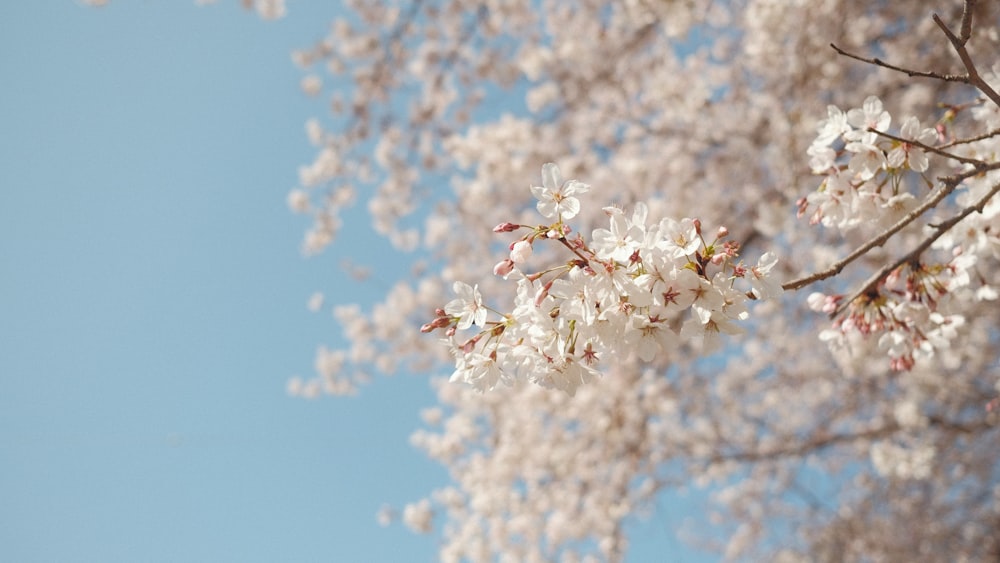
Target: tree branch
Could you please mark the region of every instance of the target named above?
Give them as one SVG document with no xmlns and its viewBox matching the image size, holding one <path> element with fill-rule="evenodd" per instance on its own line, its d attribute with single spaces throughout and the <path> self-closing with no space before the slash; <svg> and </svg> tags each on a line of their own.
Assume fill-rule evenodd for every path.
<svg viewBox="0 0 1000 563">
<path fill-rule="evenodd" d="M 902 218 L 879 235 L 860 246 L 845 257 L 824 270 L 784 283 L 782 287 L 786 290 L 796 290 L 821 280 L 837 275 L 849 264 L 873 249 L 881 246 L 895 234 L 933 207 L 953 192 L 961 182 L 968 178 L 990 170 L 1000 169 L 1000 162 L 988 164 L 976 160 L 973 164 L 974 168 L 961 174 L 944 179 L 941 188 L 921 205 L 909 212 Z"/>
<path fill-rule="evenodd" d="M 790 281 L 781 286 L 786 290 L 796 290 L 810 284 L 839 274 L 844 267 L 876 247 L 880 247 L 891 237 L 953 192 L 962 181 L 980 173 L 1000 168 L 1000 163 L 987 164 L 982 161 L 954 155 L 942 149 L 875 130 L 868 129 L 887 138 L 910 144 L 974 167 L 964 173 L 944 179 L 939 191 L 882 233 L 856 249 L 847 256 L 826 269 L 807 276 Z M 965 0 L 960 31 L 961 36 L 956 36 L 937 14 L 933 14 L 932 19 L 947 37 L 966 69 L 967 75 L 945 75 L 933 72 L 919 71 L 896 66 L 876 58 L 868 58 L 850 53 L 831 43 L 830 45 L 838 54 L 877 66 L 904 73 L 911 77 L 924 77 L 953 82 L 960 82 L 973 85 L 1000 108 L 1000 96 L 979 74 L 966 46 L 971 36 L 973 13 L 977 0 Z M 874 288 L 876 284 L 890 272 L 901 265 L 914 260 L 936 240 L 973 211 L 981 211 L 986 202 L 1000 189 L 998 184 L 983 199 L 941 224 L 934 226 L 935 232 L 926 238 L 919 246 L 892 265 L 884 267 L 867 281 L 862 288 L 841 303 L 830 317 L 836 317 L 858 297 Z M 984 136 L 973 139 L 967 142 L 992 137 L 997 132 L 990 132 Z"/>
<path fill-rule="evenodd" d="M 934 72 L 913 70 L 888 63 L 878 58 L 868 58 L 850 53 L 831 43 L 830 45 L 838 54 L 873 65 L 904 73 L 911 77 L 926 77 L 951 82 L 959 82 L 969 84 L 977 88 L 999 107 L 1000 105 L 1000 96 L 979 74 L 966 46 L 971 36 L 972 28 L 973 11 L 977 0 L 966 0 L 964 5 L 960 32 L 961 36 L 956 36 L 937 14 L 933 14 L 932 18 L 948 39 L 961 60 L 966 70 L 966 75 L 942 74 Z"/>
<path fill-rule="evenodd" d="M 933 20 L 948 38 L 965 67 L 968 74 L 965 81 L 978 89 L 1000 108 L 1000 95 L 987 83 L 980 76 L 966 48 L 968 37 L 966 37 L 966 27 L 969 27 L 968 32 L 971 33 L 971 21 L 972 17 L 970 4 L 975 3 L 967 1 L 963 15 L 962 28 L 963 39 L 956 36 L 941 19 L 937 14 L 932 15 Z"/>
<path fill-rule="evenodd" d="M 936 72 L 918 71 L 897 66 L 886 62 L 878 58 L 869 58 L 860 56 L 846 51 L 831 42 L 830 46 L 840 55 L 873 65 L 904 73 L 911 77 L 918 77 L 931 78 L 951 82 L 969 83 L 969 77 L 962 75 L 944 75 Z"/>
<path fill-rule="evenodd" d="M 960 145 L 968 144 L 992 138 L 1000 134 L 1000 129 L 996 129 L 979 135 L 964 139 L 955 140 L 940 146 L 936 148 L 941 150 Z"/>
<path fill-rule="evenodd" d="M 964 4 L 962 18 L 960 34 L 960 41 L 963 46 L 967 43 L 971 36 L 972 28 L 973 11 L 978 0 L 966 0 Z"/>
<path fill-rule="evenodd" d="M 935 231 L 911 251 L 893 263 L 885 266 L 874 274 L 856 291 L 849 297 L 841 302 L 837 309 L 831 313 L 830 317 L 834 318 L 844 311 L 852 303 L 859 297 L 874 289 L 877 284 L 887 275 L 904 264 L 915 261 L 934 242 L 958 223 L 973 212 L 982 212 L 985 206 L 993 196 L 1000 192 L 1000 182 L 991 188 L 989 192 L 972 205 L 965 208 L 960 213 L 941 223 L 931 226 Z M 944 193 L 947 184 L 940 190 Z M 991 168 L 995 169 L 999 166 L 995 165 Z"/>
</svg>

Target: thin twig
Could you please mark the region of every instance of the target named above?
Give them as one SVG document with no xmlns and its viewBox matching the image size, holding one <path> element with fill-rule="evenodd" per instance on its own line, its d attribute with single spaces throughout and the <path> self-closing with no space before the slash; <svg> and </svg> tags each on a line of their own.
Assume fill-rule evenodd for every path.
<svg viewBox="0 0 1000 563">
<path fill-rule="evenodd" d="M 908 144 L 953 160 L 975 166 L 983 163 L 980 160 L 958 156 L 933 146 L 927 145 L 916 140 L 906 139 L 872 128 L 868 128 L 868 131 L 889 139 Z"/>
<path fill-rule="evenodd" d="M 860 56 L 846 51 L 831 42 L 830 46 L 840 55 L 873 65 L 904 73 L 911 77 L 918 77 L 931 78 L 951 82 L 969 83 L 969 77 L 962 75 L 945 75 L 934 72 L 921 71 L 900 67 L 886 62 L 878 58 L 869 58 Z"/>
<path fill-rule="evenodd" d="M 843 300 L 830 317 L 835 318 L 854 302 L 857 298 L 873 290 L 879 282 L 897 268 L 907 263 L 915 262 L 921 254 L 939 238 L 962 220 L 973 212 L 982 213 L 985 206 L 993 196 L 1000 192 L 1000 182 L 991 188 L 989 192 L 972 205 L 965 208 L 958 214 L 943 222 L 933 226 L 934 232 L 911 251 L 893 263 L 885 266 L 874 274 L 856 291 L 849 297 Z"/>
<path fill-rule="evenodd" d="M 960 36 L 960 40 L 963 47 L 971 37 L 973 13 L 977 0 L 966 0 L 964 4 L 962 18 Z"/>
<path fill-rule="evenodd" d="M 961 60 L 967 71 L 966 82 L 974 86 L 993 101 L 998 106 L 1000 106 L 1000 95 L 987 83 L 980 76 L 973 61 L 966 48 L 966 42 L 961 39 L 954 34 L 941 19 L 936 13 L 931 17 L 938 26 L 948 38 Z M 971 27 L 971 12 L 963 15 L 963 35 L 967 16 Z"/>
<path fill-rule="evenodd" d="M 813 283 L 839 274 L 844 267 L 876 247 L 880 247 L 892 236 L 952 193 L 963 180 L 990 170 L 1000 169 L 1000 162 L 988 164 L 982 161 L 957 156 L 937 148 L 872 130 L 886 137 L 911 144 L 972 166 L 971 170 L 942 180 L 941 188 L 921 205 L 911 211 L 881 234 L 856 249 L 844 258 L 822 271 L 786 283 L 781 286 L 787 290 L 799 289 Z M 966 69 L 967 75 L 944 75 L 934 72 L 918 71 L 893 65 L 877 58 L 867 58 L 847 52 L 831 43 L 831 47 L 839 54 L 857 60 L 907 74 L 911 77 L 923 77 L 952 82 L 960 82 L 973 85 L 1000 107 L 1000 95 L 981 78 L 966 48 L 972 32 L 972 21 L 976 0 L 965 0 L 961 25 L 961 37 L 956 36 L 937 14 L 932 15 L 933 20 L 947 37 Z M 863 286 L 849 298 L 841 302 L 830 317 L 836 317 L 858 297 L 870 291 L 887 275 L 901 265 L 913 261 L 935 241 L 956 224 L 974 211 L 981 211 L 990 198 L 1000 190 L 1000 183 L 983 198 L 943 223 L 933 226 L 934 232 L 912 251 L 891 265 L 885 266 L 868 279 Z M 980 138 L 989 138 L 997 133 L 992 132 Z"/>
<path fill-rule="evenodd" d="M 894 235 L 941 201 L 953 192 L 962 181 L 987 171 L 1000 169 L 1000 162 L 989 164 L 979 162 L 974 168 L 961 174 L 943 179 L 941 188 L 921 205 L 909 212 L 902 218 L 879 235 L 860 246 L 843 258 L 825 269 L 803 277 L 785 283 L 781 286 L 786 290 L 796 290 L 818 281 L 832 277 L 840 273 L 846 266 L 864 255 L 874 248 L 882 246 Z"/>
<path fill-rule="evenodd" d="M 945 149 L 960 145 L 967 144 L 988 139 L 1000 135 L 1000 129 L 995 129 L 989 132 L 969 138 L 956 140 L 937 147 L 939 149 Z"/>
</svg>

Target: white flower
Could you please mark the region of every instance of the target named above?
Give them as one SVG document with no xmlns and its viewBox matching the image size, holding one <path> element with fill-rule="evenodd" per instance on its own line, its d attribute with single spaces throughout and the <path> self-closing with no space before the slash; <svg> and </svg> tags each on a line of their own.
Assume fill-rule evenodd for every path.
<svg viewBox="0 0 1000 563">
<path fill-rule="evenodd" d="M 559 389 L 573 397 L 578 388 L 599 376 L 598 371 L 568 355 L 561 355 L 556 357 L 548 365 L 546 370 L 532 375 L 533 381 L 542 387 Z"/>
<path fill-rule="evenodd" d="M 768 299 L 777 297 L 781 295 L 783 290 L 779 281 L 770 276 L 771 271 L 778 261 L 777 256 L 772 252 L 767 252 L 759 259 L 758 264 L 750 269 L 750 274 L 749 279 L 752 289 L 753 294 L 759 299 Z"/>
<path fill-rule="evenodd" d="M 456 281 L 453 286 L 454 292 L 459 296 L 447 304 L 444 309 L 447 314 L 460 317 L 456 328 L 464 330 L 474 324 L 478 326 L 485 326 L 488 310 L 483 306 L 482 298 L 477 285 L 473 287 L 463 282 Z"/>
<path fill-rule="evenodd" d="M 848 229 L 854 227 L 857 223 L 857 218 L 852 215 L 853 201 L 856 197 L 855 191 L 846 177 L 846 173 L 838 171 L 825 178 L 819 190 L 811 193 L 806 196 L 808 204 L 817 208 L 816 214 L 812 220 L 814 223 L 818 221 L 828 227 L 836 226 L 841 229 Z"/>
<path fill-rule="evenodd" d="M 522 264 L 528 260 L 532 253 L 532 244 L 526 240 L 521 240 L 514 243 L 511 248 L 510 255 L 510 260 L 515 264 Z"/>
<path fill-rule="evenodd" d="M 626 337 L 625 344 L 628 349 L 635 350 L 636 355 L 642 360 L 648 362 L 653 360 L 673 334 L 664 322 L 653 322 L 647 317 L 638 317 L 634 319 L 634 323 Z"/>
<path fill-rule="evenodd" d="M 852 109 L 847 112 L 847 122 L 857 130 L 845 133 L 845 138 L 851 141 L 857 141 L 872 145 L 878 136 L 874 133 L 867 130 L 872 129 L 879 131 L 886 131 L 891 124 L 891 115 L 883 109 L 882 103 L 877 96 L 870 96 L 864 101 L 862 109 Z"/>
<path fill-rule="evenodd" d="M 664 218 L 660 224 L 660 231 L 665 240 L 663 243 L 664 248 L 674 257 L 680 257 L 692 255 L 701 246 L 701 240 L 693 219 L 687 218 L 683 219 L 679 222 L 669 218 Z"/>
<path fill-rule="evenodd" d="M 928 158 L 923 149 L 907 143 L 900 143 L 889 152 L 887 159 L 890 166 L 894 168 L 898 168 L 906 164 L 913 170 L 919 172 L 925 171 L 929 166 Z M 928 128 L 920 129 L 920 124 L 916 117 L 911 116 L 905 120 L 901 128 L 900 137 L 913 140 L 925 145 L 929 145 L 935 141 L 937 137 L 935 130 Z"/>
<path fill-rule="evenodd" d="M 588 191 L 590 186 L 575 180 L 564 181 L 557 166 L 552 163 L 546 163 L 542 169 L 543 186 L 531 186 L 531 192 L 538 201 L 537 208 L 540 214 L 547 218 L 559 220 L 564 219 L 570 219 L 576 216 L 580 210 L 580 201 L 575 197 Z"/>
<path fill-rule="evenodd" d="M 640 228 L 635 226 L 630 226 L 620 209 L 612 208 L 610 220 L 610 229 L 595 229 L 592 234 L 593 243 L 592 248 L 600 259 L 611 259 L 618 262 L 627 263 L 632 254 L 638 247 L 644 236 Z"/>
<path fill-rule="evenodd" d="M 835 141 L 839 137 L 850 130 L 847 120 L 847 115 L 834 105 L 827 106 L 828 118 L 819 123 L 817 137 L 813 143 L 813 146 L 820 147 L 827 147 Z"/>
<path fill-rule="evenodd" d="M 732 335 L 739 334 L 743 331 L 721 312 L 709 312 L 703 309 L 694 308 L 696 315 L 688 319 L 683 325 L 680 332 L 681 337 L 690 339 L 696 342 L 700 340 L 702 344 L 702 353 L 707 355 L 719 349 L 721 345 L 720 332 Z"/>
<path fill-rule="evenodd" d="M 851 171 L 858 175 L 860 179 L 865 180 L 871 179 L 877 172 L 888 164 L 887 160 L 882 150 L 870 142 L 852 142 L 845 145 L 845 150 L 854 153 L 854 155 L 849 162 L 848 166 Z"/>
<path fill-rule="evenodd" d="M 511 385 L 513 379 L 498 363 L 497 357 L 507 357 L 509 351 L 503 350 L 497 350 L 490 356 L 474 352 L 466 356 L 461 363 L 461 368 L 456 370 L 449 381 L 463 381 L 470 384 L 479 391 L 490 391 L 502 384 L 507 386 Z"/>
</svg>

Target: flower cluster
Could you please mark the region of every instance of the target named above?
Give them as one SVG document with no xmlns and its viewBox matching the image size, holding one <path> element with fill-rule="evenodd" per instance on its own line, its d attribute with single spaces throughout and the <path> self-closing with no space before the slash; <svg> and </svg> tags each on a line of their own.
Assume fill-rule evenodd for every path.
<svg viewBox="0 0 1000 563">
<path fill-rule="evenodd" d="M 835 106 L 828 107 L 826 120 L 820 123 L 817 136 L 808 150 L 813 172 L 825 176 L 820 189 L 799 201 L 800 215 L 812 206 L 811 221 L 846 231 L 866 223 L 897 230 L 932 206 L 905 189 L 903 178 L 907 171 L 923 174 L 930 166 L 926 150 L 939 151 L 931 145 L 943 141 L 947 135 L 946 118 L 936 129 L 922 128 L 915 117 L 904 120 L 897 136 L 888 133 L 891 117 L 876 96 L 866 98 L 862 107 L 843 112 Z M 834 349 L 844 349 L 847 342 L 857 337 L 876 340 L 878 347 L 888 355 L 893 371 L 910 371 L 919 359 L 933 357 L 937 351 L 951 347 L 966 321 L 965 316 L 951 311 L 955 293 L 967 290 L 974 273 L 977 257 L 954 243 L 954 235 L 946 235 L 933 244 L 934 249 L 947 251 L 951 256 L 942 263 L 915 255 L 869 286 L 849 304 L 841 304 L 845 296 L 815 293 L 809 297 L 810 306 L 816 311 L 845 313 L 819 336 Z M 977 181 L 970 178 L 956 199 L 960 203 L 967 203 Z M 933 232 L 910 229 L 911 241 Z M 991 298 L 990 291 L 976 292 L 976 299 Z"/>
<path fill-rule="evenodd" d="M 871 292 L 858 298 L 848 306 L 843 317 L 837 319 L 830 328 L 820 333 L 820 337 L 834 349 L 844 348 L 852 337 L 877 338 L 878 347 L 888 355 L 890 369 L 897 371 L 910 371 L 918 359 L 934 357 L 936 350 L 949 348 L 959 334 L 958 329 L 965 324 L 965 316 L 958 314 L 948 314 L 947 300 L 950 292 L 968 283 L 967 275 L 957 275 L 954 266 L 905 265 L 892 273 Z M 812 293 L 807 300 L 812 309 L 829 313 L 835 310 L 844 296 Z"/>
<path fill-rule="evenodd" d="M 907 170 L 922 173 L 929 167 L 928 157 L 922 147 L 935 143 L 939 135 L 934 129 L 922 127 L 915 117 L 906 118 L 900 129 L 898 139 L 885 136 L 891 123 L 891 117 L 877 97 L 869 96 L 861 107 L 844 112 L 835 106 L 828 106 L 826 119 L 819 124 L 817 136 L 807 151 L 813 173 L 825 176 L 818 190 L 799 201 L 799 212 L 802 216 L 811 207 L 810 222 L 847 230 L 868 223 L 885 225 L 894 222 L 915 206 L 916 198 L 902 186 L 901 179 Z"/>
<path fill-rule="evenodd" d="M 719 347 L 721 335 L 742 332 L 735 322 L 748 318 L 747 300 L 772 298 L 782 294 L 781 286 L 769 275 L 778 260 L 771 252 L 763 255 L 754 267 L 739 261 L 738 244 L 725 240 L 729 231 L 721 227 L 707 240 L 698 219 L 649 221 L 647 205 L 639 203 L 630 215 L 618 207 L 605 207 L 609 227 L 594 229 L 588 241 L 564 222 L 580 213 L 579 198 L 590 186 L 574 180 L 564 181 L 554 163 L 543 166 L 543 186 L 531 188 L 541 214 L 555 223 L 533 226 L 504 223 L 493 229 L 497 232 L 528 231 L 509 246 L 509 256 L 496 265 L 494 273 L 516 282 L 513 310 L 492 320 L 477 286 L 454 282 L 457 298 L 447 304 L 423 330 L 446 329 L 457 364 L 451 381 L 464 381 L 483 391 L 524 379 L 573 394 L 579 386 L 595 378 L 603 366 L 620 355 L 634 354 L 646 362 L 682 343 L 693 343 L 707 353 Z M 531 274 L 521 271 L 536 244 L 553 242 L 562 246 L 569 260 Z M 476 326 L 480 332 L 468 339 L 456 340 L 456 331 Z"/>
</svg>

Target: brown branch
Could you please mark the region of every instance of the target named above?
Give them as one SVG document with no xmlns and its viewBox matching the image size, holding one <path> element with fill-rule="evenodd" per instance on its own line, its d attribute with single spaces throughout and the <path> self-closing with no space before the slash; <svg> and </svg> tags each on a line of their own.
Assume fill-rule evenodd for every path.
<svg viewBox="0 0 1000 563">
<path fill-rule="evenodd" d="M 860 56 L 846 51 L 831 43 L 830 46 L 840 55 L 873 65 L 904 73 L 911 77 L 918 77 L 931 78 L 951 82 L 969 83 L 969 77 L 962 75 L 945 75 L 934 72 L 921 71 L 905 68 L 888 63 L 878 58 L 869 58 Z"/>
<path fill-rule="evenodd" d="M 849 297 L 841 302 L 835 311 L 829 317 L 834 318 L 840 314 L 859 297 L 873 290 L 879 282 L 897 268 L 907 263 L 915 262 L 919 256 L 939 238 L 962 220 L 973 212 L 982 213 L 983 209 L 990 199 L 1000 191 L 1000 182 L 991 188 L 989 192 L 972 205 L 965 208 L 958 214 L 943 222 L 932 226 L 935 232 L 930 235 L 915 248 L 893 263 L 885 266 L 874 274 L 856 291 Z M 1000 163 L 992 165 L 992 169 L 1000 168 Z M 949 186 L 950 182 L 942 187 L 942 193 Z"/>
<path fill-rule="evenodd" d="M 817 432 L 818 435 L 804 442 L 794 443 L 794 436 L 784 441 L 785 445 L 773 448 L 755 451 L 751 450 L 717 454 L 708 459 L 709 463 L 717 463 L 726 461 L 753 462 L 789 457 L 803 457 L 824 449 L 846 443 L 850 443 L 862 440 L 875 440 L 887 437 L 904 430 L 896 421 L 888 421 L 884 426 L 867 429 L 852 433 L 826 434 L 821 430 Z M 953 422 L 935 414 L 927 417 L 928 426 L 947 432 L 967 435 L 990 430 L 996 426 L 988 418 L 969 422 Z"/>
<path fill-rule="evenodd" d="M 973 61 L 966 48 L 967 38 L 964 40 L 956 36 L 941 19 L 936 13 L 932 17 L 934 21 L 942 31 L 948 38 L 956 52 L 959 56 L 968 73 L 965 81 L 978 89 L 999 107 L 1000 105 L 1000 95 L 987 83 L 980 76 Z M 971 10 L 968 2 L 966 5 L 966 13 L 963 13 L 962 32 L 965 36 L 965 27 L 969 26 L 971 34 Z"/>
<path fill-rule="evenodd" d="M 963 46 L 967 43 L 971 36 L 972 28 L 973 11 L 978 0 L 966 0 L 964 4 L 962 18 L 960 36 L 961 43 Z"/>
<path fill-rule="evenodd" d="M 973 169 L 958 175 L 944 179 L 941 188 L 931 197 L 922 204 L 909 212 L 902 218 L 879 235 L 860 246 L 843 258 L 825 269 L 803 277 L 785 283 L 781 286 L 786 290 L 795 290 L 838 274 L 849 264 L 873 249 L 882 246 L 891 237 L 952 193 L 961 182 L 968 178 L 986 171 L 1000 169 L 1000 162 L 987 165 L 981 161 L 974 165 Z"/>
<path fill-rule="evenodd" d="M 960 145 L 967 144 L 984 140 L 1000 135 L 1000 129 L 994 129 L 994 130 L 975 136 L 969 138 L 956 140 L 937 147 L 939 149 L 945 149 Z"/>
<path fill-rule="evenodd" d="M 900 430 L 898 423 L 890 422 L 886 426 L 862 431 L 852 434 L 832 434 L 818 436 L 807 442 L 796 444 L 786 440 L 787 445 L 761 451 L 744 451 L 717 455 L 708 461 L 715 463 L 725 461 L 750 462 L 786 457 L 801 457 L 835 445 L 857 441 L 881 438 L 892 434 Z"/>
<path fill-rule="evenodd" d="M 955 155 L 938 148 L 870 129 L 881 136 L 911 144 L 962 163 L 973 165 L 972 169 L 961 174 L 944 179 L 940 190 L 881 234 L 856 249 L 847 256 L 824 270 L 785 283 L 781 286 L 787 290 L 796 290 L 810 284 L 839 274 L 844 267 L 876 247 L 880 247 L 891 237 L 953 192 L 963 180 L 981 173 L 1000 168 L 1000 163 L 985 164 L 981 161 Z M 924 77 L 973 85 L 1000 108 L 1000 95 L 981 78 L 966 48 L 967 43 L 972 33 L 972 14 L 977 0 L 965 0 L 961 25 L 961 37 L 956 36 L 937 14 L 932 15 L 933 20 L 947 37 L 966 69 L 967 75 L 943 75 L 938 73 L 912 70 L 890 64 L 877 58 L 866 58 L 845 51 L 834 44 L 829 44 L 837 53 L 850 58 L 903 73 L 911 77 Z M 981 211 L 986 202 L 1000 190 L 999 184 L 976 204 L 968 207 L 952 218 L 934 227 L 935 231 L 916 248 L 894 264 L 882 268 L 848 299 L 843 301 L 830 317 L 836 317 L 858 297 L 873 289 L 886 275 L 901 265 L 913 261 L 935 241 L 952 227 L 974 211 Z M 992 132 L 981 138 L 987 138 L 996 134 Z"/>
<path fill-rule="evenodd" d="M 864 57 L 850 53 L 831 43 L 830 45 L 838 54 L 873 65 L 904 73 L 911 77 L 926 77 L 951 82 L 959 82 L 972 85 L 979 90 L 998 106 L 1000 106 L 1000 96 L 980 75 L 966 47 L 972 32 L 972 14 L 977 0 L 966 0 L 963 11 L 960 33 L 961 37 L 955 35 L 937 14 L 932 15 L 933 20 L 946 36 L 962 62 L 967 74 L 963 75 L 943 74 L 933 72 L 913 70 L 888 63 L 878 58 L 872 58 Z"/>
</svg>

